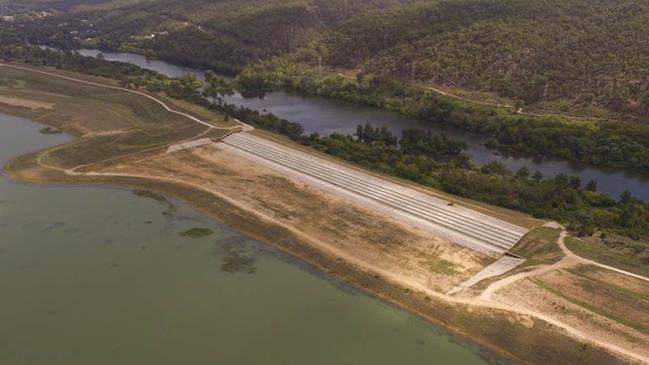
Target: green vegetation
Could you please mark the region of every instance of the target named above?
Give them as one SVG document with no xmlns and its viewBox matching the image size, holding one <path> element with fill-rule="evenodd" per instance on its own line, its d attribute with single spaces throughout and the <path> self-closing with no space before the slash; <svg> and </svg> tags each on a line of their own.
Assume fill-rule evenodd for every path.
<svg viewBox="0 0 649 365">
<path fill-rule="evenodd" d="M 603 115 L 629 113 L 644 117 L 649 111 L 648 94 L 644 70 L 648 61 L 646 25 L 649 20 L 649 1 L 625 0 L 610 2 L 594 2 L 587 0 L 543 0 L 532 2 L 524 0 L 358 0 L 243 0 L 234 2 L 223 0 L 133 0 L 127 1 L 109 0 L 81 1 L 77 0 L 37 1 L 31 0 L 12 5 L 16 11 L 28 13 L 28 9 L 60 9 L 48 17 L 19 16 L 20 33 L 35 44 L 48 44 L 70 49 L 88 46 L 111 50 L 133 51 L 179 63 L 235 74 L 248 64 L 289 53 L 299 63 L 358 70 L 366 75 L 404 81 L 495 93 L 514 100 L 515 104 L 594 112 L 609 110 Z"/>
<path fill-rule="evenodd" d="M 244 93 L 255 94 L 274 88 L 283 88 L 354 101 L 404 113 L 432 123 L 453 126 L 488 136 L 487 146 L 505 153 L 557 157 L 591 164 L 649 171 L 649 126 L 641 121 L 649 112 L 649 94 L 644 69 L 648 61 L 646 25 L 649 20 L 649 2 L 629 0 L 596 3 L 586 0 L 543 0 L 532 3 L 524 0 L 448 0 L 444 1 L 372 0 L 347 1 L 296 0 L 192 1 L 168 0 L 96 1 L 86 5 L 74 0 L 61 0 L 45 5 L 63 10 L 54 16 L 23 20 L 3 36 L 71 49 L 87 46 L 130 51 L 237 75 Z M 440 85 L 447 88 L 497 94 L 513 100 L 512 107 L 500 108 L 446 97 L 419 85 Z M 539 116 L 517 113 L 518 107 L 529 105 L 537 109 L 549 107 L 560 112 L 609 110 L 602 115 L 631 119 L 623 123 L 603 119 L 577 120 L 556 116 Z M 337 75 L 340 68 L 351 72 L 355 77 Z"/>
<path fill-rule="evenodd" d="M 393 139 L 388 136 L 381 137 L 382 132 L 369 132 L 380 137 L 366 138 L 336 134 L 324 137 L 314 134 L 300 140 L 314 148 L 328 154 L 357 164 L 372 170 L 410 180 L 467 198 L 532 214 L 536 217 L 549 218 L 568 223 L 570 229 L 585 235 L 592 234 L 595 228 L 607 229 L 639 238 L 649 239 L 649 205 L 626 194 L 617 201 L 605 194 L 594 191 L 592 182 L 584 186 L 578 178 L 561 175 L 545 180 L 539 173 L 533 174 L 524 168 L 514 173 L 496 161 L 477 168 L 471 164 L 459 143 L 442 136 L 436 136 L 423 131 L 411 130 L 404 132 L 398 146 L 374 138 Z M 369 125 L 358 129 L 367 132 Z"/>
<path fill-rule="evenodd" d="M 560 248 L 557 243 L 560 233 L 558 229 L 544 227 L 540 227 L 532 230 L 515 246 L 509 252 L 526 258 L 525 266 L 529 266 L 545 264 L 552 264 L 559 261 L 564 256 Z"/>
<path fill-rule="evenodd" d="M 577 161 L 594 165 L 618 167 L 649 171 L 649 125 L 638 122 L 623 123 L 602 120 L 596 121 L 576 121 L 561 117 L 542 117 L 517 114 L 508 109 L 479 105 L 455 99 L 400 81 L 369 73 L 361 73 L 355 79 L 336 74 L 321 73 L 312 68 L 304 68 L 286 57 L 249 66 L 237 77 L 243 94 L 256 95 L 275 89 L 285 89 L 366 104 L 412 116 L 430 124 L 454 127 L 489 137 L 486 146 L 508 154 L 548 156 Z"/>
<path fill-rule="evenodd" d="M 108 50 L 132 51 L 162 58 L 176 63 L 212 69 L 224 73 L 237 74 L 246 63 L 294 51 L 317 39 L 319 35 L 352 16 L 393 3 L 399 0 L 271 0 L 241 0 L 237 1 L 217 0 L 141 0 L 123 1 L 107 0 L 88 2 L 65 0 L 39 5 L 46 8 L 58 8 L 66 12 L 55 16 L 28 21 L 24 31 L 32 43 L 54 45 L 68 49 L 90 46 Z"/>
<path fill-rule="evenodd" d="M 567 237 L 565 240 L 566 246 L 577 255 L 605 264 L 616 267 L 648 277 L 649 277 L 649 245 L 645 242 L 635 242 L 622 245 L 607 246 L 602 244 L 587 242 L 574 237 Z"/>
<path fill-rule="evenodd" d="M 214 234 L 214 231 L 211 230 L 206 228 L 192 228 L 185 231 L 179 233 L 180 238 L 181 237 L 192 238 L 196 239 L 197 238 L 202 238 L 210 236 Z"/>
<path fill-rule="evenodd" d="M 133 66 L 80 57 L 69 53 L 45 51 L 23 46 L 0 46 L 0 56 L 36 64 L 55 65 L 60 68 L 84 71 L 93 74 L 113 74 L 128 82 L 122 83 L 125 87 L 156 90 L 230 116 L 236 117 L 257 127 L 286 135 L 296 141 L 338 158 L 355 163 L 372 170 L 409 180 L 470 199 L 520 211 L 541 218 L 549 218 L 569 224 L 570 229 L 582 235 L 590 235 L 598 228 L 646 241 L 649 237 L 649 205 L 625 193 L 618 201 L 598 192 L 594 183 L 583 184 L 578 178 L 561 175 L 547 179 L 524 168 L 516 172 L 509 171 L 502 164 L 492 163 L 479 167 L 472 165 L 463 150 L 466 146 L 449 138 L 417 130 L 406 130 L 399 140 L 386 129 L 376 129 L 368 125 L 359 126 L 356 136 L 333 135 L 322 137 L 318 135 L 302 136 L 302 127 L 298 124 L 255 111 L 226 104 L 220 101 L 212 103 L 199 90 L 200 83 L 190 77 L 171 79 Z M 145 146 L 153 146 L 175 136 L 165 134 L 142 137 L 131 134 L 95 137 L 94 143 L 105 140 L 106 144 L 99 143 L 94 154 L 114 154 L 115 146 L 122 152 L 137 151 Z M 79 164 L 97 160 L 83 153 L 88 148 L 81 148 L 82 141 L 52 155 L 62 160 Z M 624 251 L 619 254 L 645 258 L 649 250 L 645 242 L 624 244 L 639 247 L 640 251 Z M 227 92 L 222 79 L 212 78 L 208 88 L 221 92 Z M 132 139 L 138 148 L 130 149 Z"/>
<path fill-rule="evenodd" d="M 587 108 L 592 106 L 645 115 L 649 112 L 648 91 L 643 85 L 644 71 L 649 59 L 647 34 L 644 30 L 649 19 L 649 2 L 632 0 L 597 2 L 586 0 L 541 0 L 532 2 L 524 0 L 453 0 L 449 1 L 418 1 L 377 12 L 370 12 L 344 23 L 329 34 L 319 46 L 326 64 L 353 69 L 360 69 L 368 73 L 467 89 L 492 91 L 527 104 L 564 100 L 577 107 Z"/>
</svg>

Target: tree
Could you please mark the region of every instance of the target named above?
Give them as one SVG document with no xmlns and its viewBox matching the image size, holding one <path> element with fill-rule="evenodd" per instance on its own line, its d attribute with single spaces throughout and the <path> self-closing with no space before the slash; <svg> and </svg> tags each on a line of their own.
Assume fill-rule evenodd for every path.
<svg viewBox="0 0 649 365">
<path fill-rule="evenodd" d="M 516 176 L 520 178 L 526 179 L 530 176 L 530 172 L 528 168 L 524 166 L 523 166 L 516 172 Z"/>
<path fill-rule="evenodd" d="M 631 194 L 628 190 L 625 190 L 621 196 L 620 199 L 620 203 L 624 205 L 626 205 L 632 202 L 633 198 Z"/>
<path fill-rule="evenodd" d="M 594 180 L 590 180 L 586 185 L 585 189 L 588 191 L 595 192 L 597 191 L 597 184 Z"/>
<path fill-rule="evenodd" d="M 223 97 L 234 94 L 234 90 L 232 84 L 216 74 L 213 71 L 209 70 L 205 74 L 206 78 L 207 86 L 203 92 L 204 96 L 209 97 L 216 99 L 220 105 L 223 101 Z"/>
<path fill-rule="evenodd" d="M 572 176 L 569 181 L 569 186 L 574 189 L 580 189 L 581 187 L 581 180 L 580 178 L 576 176 Z"/>
<path fill-rule="evenodd" d="M 493 161 L 489 163 L 482 166 L 481 171 L 482 173 L 490 175 L 499 175 L 504 176 L 512 173 L 508 169 L 505 165 L 498 161 Z"/>
</svg>

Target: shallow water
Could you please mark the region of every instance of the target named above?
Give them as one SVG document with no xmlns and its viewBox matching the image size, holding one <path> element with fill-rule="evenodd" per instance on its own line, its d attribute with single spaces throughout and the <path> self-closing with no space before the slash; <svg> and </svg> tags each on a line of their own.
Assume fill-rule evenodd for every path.
<svg viewBox="0 0 649 365">
<path fill-rule="evenodd" d="M 277 251 L 212 221 L 182 202 L 157 200 L 136 195 L 127 190 L 85 187 L 45 187 L 12 182 L 0 177 L 0 363 L 14 365 L 127 364 L 193 364 L 452 364 L 469 365 L 486 364 L 483 351 L 416 317 L 323 275 Z M 11 156 L 66 141 L 65 135 L 40 135 L 38 124 L 0 114 L 0 162 L 3 166 Z M 208 228 L 215 234 L 202 238 L 180 238 L 179 233 L 194 227 Z M 234 257 L 241 263 L 223 268 L 224 260 Z"/>
<path fill-rule="evenodd" d="M 366 106 L 318 97 L 306 96 L 283 92 L 274 92 L 266 95 L 263 99 L 255 98 L 243 98 L 239 93 L 225 98 L 228 103 L 243 106 L 261 111 L 266 111 L 288 120 L 302 124 L 307 133 L 317 132 L 324 136 L 333 132 L 346 133 L 354 133 L 358 124 L 370 123 L 376 126 L 385 126 L 390 128 L 396 136 L 400 136 L 402 130 L 410 128 L 427 129 L 445 133 L 453 138 L 464 141 L 468 146 L 468 151 L 474 162 L 481 164 L 499 160 L 514 172 L 524 166 L 533 171 L 540 171 L 544 176 L 549 177 L 564 174 L 579 176 L 584 184 L 590 180 L 596 181 L 600 190 L 618 198 L 626 189 L 635 196 L 649 202 L 649 174 L 644 174 L 611 168 L 596 167 L 574 162 L 549 158 L 539 159 L 519 157 L 503 156 L 494 151 L 487 149 L 484 145 L 484 137 L 453 128 L 437 127 L 400 114 Z M 147 60 L 144 56 L 127 53 L 104 53 L 107 60 L 131 63 L 141 67 L 154 70 L 171 77 L 178 77 L 188 73 L 193 74 L 200 79 L 204 79 L 204 73 L 200 70 L 173 65 L 159 60 Z M 100 50 L 79 50 L 82 55 L 96 57 Z"/>
</svg>

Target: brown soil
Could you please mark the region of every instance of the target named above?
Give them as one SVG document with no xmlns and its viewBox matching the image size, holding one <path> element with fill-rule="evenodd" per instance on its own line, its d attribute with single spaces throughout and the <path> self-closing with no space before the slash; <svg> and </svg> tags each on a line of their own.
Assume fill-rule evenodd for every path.
<svg viewBox="0 0 649 365">
<path fill-rule="evenodd" d="M 573 298 L 577 298 L 583 301 L 593 300 L 590 305 L 597 307 L 615 306 L 624 317 L 629 312 L 629 318 L 635 318 L 645 320 L 648 314 L 636 311 L 632 305 L 625 305 L 625 303 L 607 303 L 605 295 L 594 295 L 585 291 L 572 274 L 556 270 L 536 278 L 520 281 L 507 287 L 495 294 L 495 298 L 499 301 L 514 306 L 522 306 L 538 312 L 545 313 L 581 331 L 589 334 L 599 339 L 618 346 L 629 349 L 645 356 L 649 356 L 649 336 L 619 322 L 576 304 Z"/>
<path fill-rule="evenodd" d="M 206 147 L 172 154 L 164 154 L 106 168 L 97 172 L 142 175 L 176 178 L 212 189 L 236 200 L 238 204 L 293 228 L 302 234 L 315 240 L 325 242 L 338 252 L 363 261 L 372 266 L 379 266 L 411 281 L 442 293 L 481 270 L 488 258 L 391 218 L 354 204 L 293 179 L 214 147 Z"/>
</svg>

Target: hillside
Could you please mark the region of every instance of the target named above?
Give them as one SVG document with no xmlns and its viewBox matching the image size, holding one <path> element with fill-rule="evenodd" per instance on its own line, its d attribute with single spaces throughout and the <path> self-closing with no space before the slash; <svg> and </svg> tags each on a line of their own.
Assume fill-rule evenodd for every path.
<svg viewBox="0 0 649 365">
<path fill-rule="evenodd" d="M 363 70 L 367 72 L 448 87 L 495 92 L 526 104 L 563 101 L 574 107 L 602 107 L 614 111 L 630 112 L 645 115 L 649 112 L 649 80 L 647 72 L 649 55 L 649 0 L 596 1 L 586 0 L 542 0 L 538 1 L 516 0 L 454 0 L 450 1 L 422 1 L 367 14 L 341 24 L 320 46 L 325 50 L 325 61 L 332 66 Z"/>
<path fill-rule="evenodd" d="M 35 21 L 28 26 L 28 36 L 32 41 L 70 48 L 85 46 L 99 46 L 106 49 L 124 49 L 151 53 L 171 61 L 196 66 L 207 67 L 223 72 L 234 74 L 241 70 L 243 65 L 258 60 L 291 52 L 303 47 L 344 20 L 369 10 L 382 8 L 399 0 L 361 0 L 357 1 L 337 0 L 245 0 L 239 1 L 211 0 L 99 0 L 91 1 L 61 0 L 50 2 L 34 2 L 42 8 L 55 9 L 64 13 Z"/>
<path fill-rule="evenodd" d="M 455 90 L 489 92 L 528 106 L 603 116 L 626 114 L 645 116 L 649 113 L 649 78 L 646 71 L 649 59 L 649 0 L 592 1 L 588 0 L 441 0 L 244 0 L 235 2 L 224 0 L 33 0 L 20 3 L 54 11 L 52 16 L 34 20 L 26 26 L 26 34 L 31 41 L 69 48 L 84 46 L 133 51 L 157 56 L 173 62 L 213 69 L 235 75 L 247 64 L 300 50 L 298 59 L 316 65 L 322 57 L 325 64 Z"/>
</svg>

